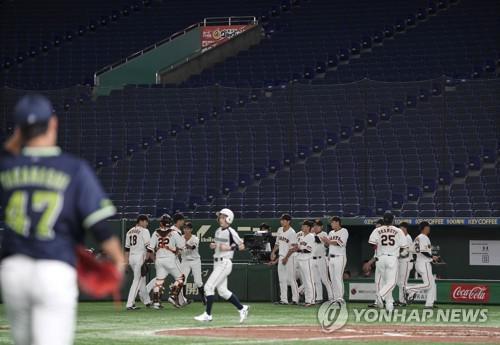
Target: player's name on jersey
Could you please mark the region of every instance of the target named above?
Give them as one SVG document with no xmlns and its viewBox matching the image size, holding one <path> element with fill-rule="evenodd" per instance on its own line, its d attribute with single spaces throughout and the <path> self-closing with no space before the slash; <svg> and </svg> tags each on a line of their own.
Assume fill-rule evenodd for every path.
<svg viewBox="0 0 500 345">
<path fill-rule="evenodd" d="M 71 180 L 70 176 L 64 172 L 52 168 L 40 166 L 23 166 L 21 167 L 15 167 L 0 173 L 0 183 L 5 190 L 9 190 L 15 188 L 21 188 L 27 186 L 36 186 L 63 191 L 66 189 Z"/>
</svg>

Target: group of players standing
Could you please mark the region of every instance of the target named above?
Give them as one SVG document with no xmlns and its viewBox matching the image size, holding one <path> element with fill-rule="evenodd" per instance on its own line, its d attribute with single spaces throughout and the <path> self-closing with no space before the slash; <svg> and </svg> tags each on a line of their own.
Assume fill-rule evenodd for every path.
<svg viewBox="0 0 500 345">
<path fill-rule="evenodd" d="M 292 217 L 288 214 L 283 214 L 280 219 L 281 226 L 277 232 L 275 245 L 271 253 L 271 264 L 277 264 L 280 289 L 280 300 L 277 304 L 299 304 L 300 295 L 304 295 L 303 306 L 308 307 L 323 302 L 325 288 L 329 300 L 345 304 L 343 275 L 347 261 L 346 250 L 349 234 L 338 217 L 332 217 L 330 221 L 331 231 L 326 233 L 321 219 L 303 221 L 300 232 L 296 232 L 291 226 Z M 164 214 L 160 219 L 160 226 L 151 237 L 148 229 L 149 219 L 144 215 L 139 215 L 136 225 L 127 232 L 125 247 L 127 261 L 132 269 L 134 276 L 127 302 L 127 310 L 139 309 L 134 305 L 137 294 L 145 305 L 157 309 L 162 309 L 161 297 L 165 280 L 169 274 L 176 280 L 171 287 L 168 301 L 178 309 L 190 303 L 184 295 L 183 289 L 188 275 L 192 272 L 195 286 L 198 290 L 201 301 L 207 305 L 207 296 L 215 294 L 213 285 L 205 295 L 201 272 L 201 260 L 198 250 L 200 240 L 192 232 L 193 228 L 191 222 L 186 222 L 182 214 L 178 213 L 171 218 Z M 370 306 L 391 310 L 396 306 L 404 306 L 413 300 L 419 291 L 427 291 L 425 308 L 433 308 L 436 297 L 436 288 L 431 263 L 440 259 L 432 255 L 429 237 L 430 229 L 429 223 L 423 222 L 419 225 L 420 233 L 413 242 L 408 232 L 408 224 L 403 222 L 396 228 L 393 224 L 394 216 L 387 212 L 373 230 L 368 241 L 374 250 L 374 257 L 364 265 L 375 266 L 376 300 Z M 216 263 L 223 260 L 228 255 L 232 256 L 242 242 L 237 233 L 227 225 L 228 233 L 233 245 L 223 256 L 220 251 L 217 257 L 213 257 Z M 155 262 L 156 277 L 147 284 L 143 266 L 149 262 Z M 422 284 L 407 285 L 408 279 L 413 267 L 423 280 Z M 227 279 L 224 287 L 219 292 L 226 301 L 233 297 L 227 288 Z M 398 301 L 394 301 L 392 292 L 397 284 L 399 291 Z M 289 285 L 291 289 L 291 302 L 288 297 Z M 211 247 L 217 251 L 216 243 L 212 243 Z M 231 222 L 234 217 L 227 209 Z M 240 242 L 234 247 L 235 237 Z M 228 277 L 230 270 L 223 275 Z"/>
<path fill-rule="evenodd" d="M 216 289 L 220 297 L 232 303 L 238 309 L 240 323 L 247 319 L 249 306 L 241 304 L 237 296 L 227 288 L 227 279 L 232 270 L 232 260 L 234 252 L 245 249 L 243 242 L 236 231 L 230 226 L 234 219 L 234 213 L 228 209 L 222 209 L 217 215 L 217 219 L 220 226 L 215 233 L 214 241 L 210 244 L 210 248 L 214 250 L 214 268 L 204 287 L 201 272 L 201 259 L 199 253 L 199 238 L 192 233 L 193 228 L 191 222 L 186 221 L 182 213 L 176 213 L 173 218 L 165 214 L 160 219 L 160 226 L 151 236 L 148 229 L 149 221 L 147 215 L 140 215 L 135 226 L 126 233 L 125 253 L 126 261 L 130 266 L 134 275 L 127 302 L 127 310 L 136 310 L 135 302 L 137 295 L 146 306 L 156 309 L 162 309 L 161 298 L 167 276 L 171 275 L 175 280 L 170 288 L 168 301 L 178 309 L 190 303 L 186 298 L 183 290 L 187 278 L 191 272 L 201 300 L 205 307 L 205 312 L 194 319 L 203 322 L 212 321 L 212 308 Z M 155 262 L 156 276 L 146 285 L 145 264 Z M 152 290 L 152 302 L 150 295 Z"/>
<path fill-rule="evenodd" d="M 344 302 L 343 298 L 344 292 L 343 275 L 346 263 L 346 247 L 349 235 L 347 229 L 342 227 L 341 219 L 333 216 L 329 221 L 332 229 L 328 234 L 323 230 L 323 224 L 321 220 L 306 220 L 302 223 L 301 230 L 297 234 L 291 226 L 292 217 L 288 214 L 283 214 L 280 219 L 281 226 L 277 232 L 276 243 L 271 254 L 271 264 L 278 264 L 278 273 L 280 288 L 280 299 L 279 304 L 285 305 L 290 303 L 288 296 L 288 286 L 291 286 L 292 298 L 291 303 L 299 305 L 299 294 L 304 293 L 304 306 L 306 307 L 323 302 L 323 286 L 325 286 L 329 300 L 336 300 L 340 302 Z M 301 283 L 300 287 L 297 283 L 298 279 Z"/>
<path fill-rule="evenodd" d="M 285 214 L 280 217 L 281 226 L 278 230 L 276 242 L 271 254 L 271 264 L 277 264 L 280 288 L 280 300 L 277 304 L 299 304 L 300 294 L 304 294 L 304 306 L 308 307 L 323 302 L 323 285 L 327 291 L 328 300 L 344 304 L 344 288 L 343 276 L 347 260 L 346 248 L 349 235 L 347 229 L 343 228 L 340 217 L 332 217 L 330 221 L 331 231 L 327 234 L 323 229 L 322 220 L 305 220 L 297 234 L 291 226 L 291 215 Z M 432 270 L 431 262 L 437 262 L 440 258 L 432 255 L 431 244 L 429 239 L 430 227 L 428 222 L 419 223 L 420 233 L 413 242 L 408 232 L 409 224 L 402 222 L 399 228 L 393 225 L 394 217 L 391 213 L 386 213 L 373 230 L 368 241 L 374 250 L 374 257 L 366 264 L 375 266 L 376 301 L 369 306 L 393 310 L 394 306 L 405 306 L 414 300 L 418 292 L 427 292 L 425 308 L 433 308 L 436 297 L 436 286 Z M 413 267 L 423 280 L 421 284 L 407 285 L 408 279 Z M 397 284 L 399 288 L 399 297 L 395 303 L 392 294 Z M 288 298 L 288 286 L 291 286 L 291 303 Z M 302 283 L 299 287 L 298 280 Z"/>
</svg>

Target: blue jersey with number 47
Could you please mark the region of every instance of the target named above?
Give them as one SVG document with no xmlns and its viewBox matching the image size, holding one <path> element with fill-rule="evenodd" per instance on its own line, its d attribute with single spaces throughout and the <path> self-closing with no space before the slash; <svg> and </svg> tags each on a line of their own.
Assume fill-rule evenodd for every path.
<svg viewBox="0 0 500 345">
<path fill-rule="evenodd" d="M 26 147 L 19 156 L 0 154 L 0 200 L 6 227 L 2 241 L 2 258 L 18 254 L 24 255 L 37 259 L 59 260 L 74 266 L 76 262 L 75 246 L 83 241 L 86 230 L 90 230 L 99 242 L 110 238 L 112 233 L 100 224 L 104 220 L 114 215 L 117 210 L 105 194 L 94 173 L 86 162 L 69 154 L 62 153 L 59 147 Z"/>
</svg>

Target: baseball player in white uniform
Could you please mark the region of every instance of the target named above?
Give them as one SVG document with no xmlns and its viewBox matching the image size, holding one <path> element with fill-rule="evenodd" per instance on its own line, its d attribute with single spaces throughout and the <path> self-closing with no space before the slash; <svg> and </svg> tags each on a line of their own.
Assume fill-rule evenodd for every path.
<svg viewBox="0 0 500 345">
<path fill-rule="evenodd" d="M 277 232 L 276 242 L 271 255 L 271 261 L 278 260 L 278 275 L 280 287 L 280 300 L 279 304 L 288 304 L 288 286 L 291 285 L 292 297 L 292 301 L 297 305 L 299 300 L 298 286 L 295 277 L 295 269 L 296 265 L 295 261 L 297 255 L 294 249 L 297 245 L 297 235 L 294 229 L 290 226 L 291 220 L 291 216 L 287 214 L 283 214 L 280 219 L 281 226 Z M 276 252 L 278 252 L 278 258 L 276 258 Z"/>
<path fill-rule="evenodd" d="M 130 265 L 134 277 L 130 289 L 126 306 L 127 310 L 135 310 L 140 309 L 135 306 L 135 302 L 138 292 L 140 297 L 140 298 L 146 306 L 150 306 L 151 302 L 149 294 L 146 289 L 146 277 L 141 277 L 141 267 L 145 261 L 147 254 L 147 247 L 150 241 L 150 234 L 148 228 L 149 220 L 146 215 L 140 215 L 137 219 L 136 226 L 133 227 L 127 232 L 125 242 L 125 254 L 126 262 Z"/>
<path fill-rule="evenodd" d="M 399 263 L 397 283 L 398 287 L 399 295 L 398 301 L 393 304 L 396 306 L 406 306 L 404 295 L 404 290 L 406 289 L 408 280 L 410 273 L 413 268 L 413 261 L 412 259 L 414 251 L 413 248 L 413 241 L 411 237 L 408 232 L 409 224 L 405 222 L 399 223 L 399 227 L 405 235 L 407 247 L 402 250 L 399 257 Z"/>
<path fill-rule="evenodd" d="M 183 229 L 184 233 L 183 237 L 185 241 L 185 246 L 182 252 L 181 270 L 186 280 L 192 271 L 195 286 L 197 287 L 200 298 L 204 305 L 206 304 L 206 298 L 204 293 L 201 269 L 201 258 L 199 252 L 199 241 L 198 237 L 192 234 L 193 227 L 191 222 L 185 222 Z"/>
<path fill-rule="evenodd" d="M 227 281 L 232 269 L 232 259 L 235 251 L 244 250 L 245 248 L 243 241 L 235 230 L 230 226 L 234 220 L 234 213 L 230 210 L 224 207 L 217 215 L 220 227 L 216 230 L 214 241 L 210 244 L 210 248 L 214 250 L 214 267 L 212 272 L 205 285 L 205 292 L 207 301 L 206 305 L 206 309 L 204 313 L 194 318 L 196 321 L 207 322 L 212 321 L 212 308 L 214 300 L 215 289 L 217 289 L 219 296 L 233 304 L 239 310 L 239 320 L 242 324 L 248 317 L 249 306 L 241 304 L 237 296 L 227 288 Z"/>
<path fill-rule="evenodd" d="M 377 306 L 382 309 L 385 302 L 385 308 L 389 311 L 394 310 L 394 304 L 392 292 L 396 285 L 398 266 L 398 258 L 402 248 L 407 248 L 407 243 L 406 238 L 402 230 L 392 225 L 394 218 L 393 213 L 385 213 L 383 217 L 384 225 L 374 229 L 370 236 L 368 242 L 377 250 L 377 268 L 380 272 L 381 285 L 380 289 L 377 293 Z"/>
<path fill-rule="evenodd" d="M 171 290 L 169 300 L 176 308 L 182 305 L 177 301 L 182 292 L 182 288 L 184 284 L 185 278 L 181 271 L 179 262 L 177 258 L 178 253 L 184 245 L 184 241 L 178 233 L 171 228 L 172 220 L 169 215 L 165 214 L 160 219 L 160 228 L 156 229 L 151 238 L 149 246 L 147 247 L 150 257 L 155 256 L 156 277 L 153 290 L 153 309 L 162 309 L 161 302 L 161 293 L 165 280 L 170 273 L 176 280 Z"/>
<path fill-rule="evenodd" d="M 294 248 L 297 252 L 297 259 L 301 281 L 304 288 L 305 302 L 303 307 L 311 307 L 315 302 L 315 293 L 313 272 L 312 265 L 312 252 L 315 241 L 315 236 L 311 233 L 314 222 L 310 220 L 305 220 L 302 225 L 300 234 L 297 237 L 298 246 Z"/>
<path fill-rule="evenodd" d="M 436 288 L 435 279 L 432 272 L 431 262 L 435 262 L 439 260 L 439 256 L 433 256 L 431 250 L 431 243 L 428 236 L 430 233 L 430 224 L 424 221 L 419 224 L 419 228 L 421 232 L 416 238 L 413 245 L 417 256 L 415 265 L 415 269 L 420 276 L 422 277 L 423 283 L 420 284 L 408 285 L 405 291 L 405 298 L 407 303 L 413 301 L 417 292 L 422 291 L 427 291 L 427 296 L 425 304 L 425 308 L 433 308 L 436 297 Z"/>
<path fill-rule="evenodd" d="M 333 299 L 341 303 L 345 303 L 343 298 L 344 294 L 344 290 L 343 275 L 347 260 L 346 255 L 346 247 L 349 235 L 347 229 L 343 228 L 339 217 L 331 217 L 331 223 L 332 231 L 329 232 L 328 237 L 324 237 L 321 239 L 325 244 L 329 245 L 329 266 L 330 278 L 332 283 Z"/>
<path fill-rule="evenodd" d="M 374 275 L 374 280 L 376 292 L 376 296 L 377 295 L 380 290 L 380 281 L 381 283 L 380 274 L 380 270 L 377 270 L 376 260 L 377 261 L 378 260 L 377 256 L 377 252 L 375 248 L 374 252 L 374 256 L 364 265 L 368 265 L 372 267 L 375 266 Z M 375 222 L 375 229 L 383 225 L 383 219 L 380 219 Z M 369 308 L 376 308 L 378 307 L 377 302 L 377 297 L 376 297 L 374 303 L 368 305 Z"/>
<path fill-rule="evenodd" d="M 329 277 L 328 266 L 328 262 L 326 254 L 326 248 L 321 239 L 321 238 L 329 236 L 323 230 L 323 225 L 322 220 L 318 219 L 314 221 L 313 233 L 315 237 L 315 242 L 313 246 L 312 257 L 312 264 L 315 290 L 316 302 L 318 304 L 323 302 L 323 284 L 325 287 L 327 292 L 328 300 L 332 300 L 333 298 L 332 284 Z"/>
</svg>

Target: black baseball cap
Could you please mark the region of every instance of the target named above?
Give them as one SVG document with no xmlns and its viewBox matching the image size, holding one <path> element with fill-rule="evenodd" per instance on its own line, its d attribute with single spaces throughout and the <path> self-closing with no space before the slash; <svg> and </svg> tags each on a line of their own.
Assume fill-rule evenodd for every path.
<svg viewBox="0 0 500 345">
<path fill-rule="evenodd" d="M 185 228 L 189 228 L 192 229 L 193 227 L 192 222 L 190 221 L 186 221 L 184 225 Z"/>
<path fill-rule="evenodd" d="M 260 224 L 259 229 L 261 230 L 266 229 L 264 230 L 269 230 L 270 228 L 271 227 L 267 224 L 265 223 L 261 223 L 263 224 Z"/>
<path fill-rule="evenodd" d="M 390 212 L 385 212 L 383 216 L 383 220 L 385 225 L 391 225 L 393 223 L 394 219 L 394 215 Z"/>
<path fill-rule="evenodd" d="M 314 225 L 321 226 L 323 226 L 323 222 L 319 219 L 317 219 L 314 221 Z"/>
<path fill-rule="evenodd" d="M 314 226 L 314 222 L 311 220 L 305 220 L 303 221 L 303 225 L 304 225 L 308 226 L 312 228 Z"/>
<path fill-rule="evenodd" d="M 42 95 L 38 94 L 29 94 L 22 97 L 17 103 L 14 110 L 14 118 L 16 125 L 21 126 L 21 127 L 34 125 L 40 123 L 47 123 L 54 114 L 54 110 L 52 104 L 49 99 Z"/>
<path fill-rule="evenodd" d="M 137 219 L 137 223 L 139 223 L 141 221 L 148 221 L 149 223 L 149 217 L 146 215 L 144 214 L 142 214 L 138 216 Z"/>
<path fill-rule="evenodd" d="M 281 220 L 285 220 L 290 221 L 292 220 L 292 218 L 289 214 L 285 213 L 286 214 L 282 214 L 280 218 Z"/>
<path fill-rule="evenodd" d="M 175 213 L 173 216 L 173 222 L 174 224 L 178 222 L 180 220 L 184 220 L 185 218 L 183 214 L 181 213 Z"/>
</svg>

